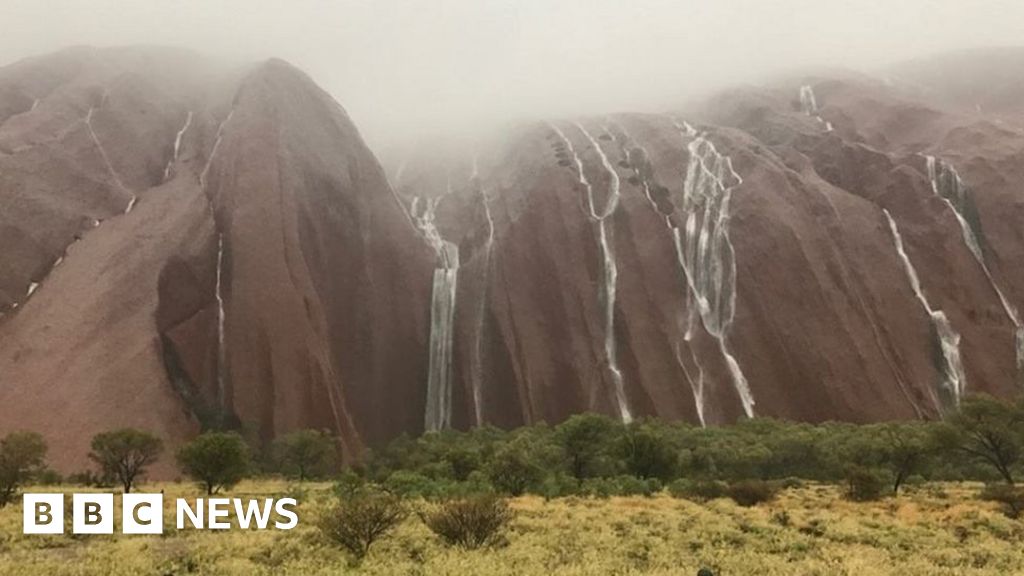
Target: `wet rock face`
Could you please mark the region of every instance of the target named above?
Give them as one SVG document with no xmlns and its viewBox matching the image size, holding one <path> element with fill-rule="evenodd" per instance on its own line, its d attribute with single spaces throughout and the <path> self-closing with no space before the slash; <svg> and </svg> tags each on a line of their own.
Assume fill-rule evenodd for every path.
<svg viewBox="0 0 1024 576">
<path fill-rule="evenodd" d="M 402 197 L 442 196 L 439 212 L 450 211 L 440 234 L 461 248 L 452 375 L 452 422 L 461 427 L 482 421 L 505 424 L 560 419 L 576 411 L 595 410 L 626 419 L 650 414 L 716 425 L 750 414 L 816 421 L 940 417 L 968 393 L 986 392 L 1010 398 L 1018 391 L 1021 377 L 1020 280 L 1006 262 L 1021 252 L 1022 237 L 1009 229 L 1021 221 L 1021 200 L 1006 193 L 1019 174 L 1011 159 L 1020 154 L 1020 132 L 983 117 L 970 117 L 897 83 L 852 76 L 833 79 L 800 78 L 758 91 L 735 91 L 680 117 L 627 115 L 540 124 L 518 130 L 493 149 L 444 158 L 415 156 L 394 159 Z M 478 218 L 480 190 L 486 191 L 489 219 Z M 488 250 L 481 251 L 477 240 L 490 229 Z"/>
<path fill-rule="evenodd" d="M 87 467 L 88 440 L 99 431 L 127 425 L 153 430 L 174 445 L 207 427 L 241 427 L 258 443 L 298 427 L 335 430 L 347 457 L 356 457 L 364 445 L 422 429 L 432 259 L 391 191 L 379 165 L 342 109 L 302 73 L 276 60 L 240 71 L 211 70 L 196 57 L 158 51 L 79 50 L 21 63 L 0 72 L 1 93 L 12 95 L 0 131 L 0 238 L 4 238 L 0 259 L 0 431 L 35 428 L 50 438 L 56 467 L 67 472 Z"/>
<path fill-rule="evenodd" d="M 593 410 L 626 420 L 654 415 L 711 426 L 750 416 L 861 421 L 939 417 L 970 392 L 1014 395 L 1024 367 L 1024 337 L 1019 309 L 1024 302 L 1024 202 L 1019 195 L 1024 139 L 1011 108 L 967 110 L 962 90 L 937 83 L 922 97 L 920 74 L 913 86 L 858 77 L 800 78 L 766 87 L 727 92 L 704 107 L 673 115 L 624 115 L 521 125 L 491 142 L 469 148 L 434 146 L 391 159 L 388 177 L 342 108 L 302 73 L 277 60 L 239 70 L 216 70 L 190 55 L 154 50 L 74 50 L 17 64 L 0 71 L 0 430 L 38 429 L 49 437 L 60 470 L 82 469 L 91 435 L 120 425 L 152 429 L 173 445 L 208 427 L 241 427 L 259 443 L 296 428 L 332 429 L 348 458 L 402 433 L 486 424 L 509 427 Z M 985 102 L 1004 101 L 1008 83 Z"/>
</svg>

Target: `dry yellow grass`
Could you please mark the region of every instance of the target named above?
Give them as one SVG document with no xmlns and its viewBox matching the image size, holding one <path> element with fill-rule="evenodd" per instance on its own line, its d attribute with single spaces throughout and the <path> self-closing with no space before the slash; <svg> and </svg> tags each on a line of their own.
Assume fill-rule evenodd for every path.
<svg viewBox="0 0 1024 576">
<path fill-rule="evenodd" d="M 91 575 L 311 575 L 364 574 L 398 576 L 421 575 L 596 576 L 645 574 L 671 576 L 694 574 L 704 565 L 721 575 L 866 575 L 935 576 L 939 575 L 1024 574 L 1024 523 L 1004 517 L 993 505 L 975 500 L 979 486 L 936 485 L 914 489 L 902 497 L 864 504 L 842 501 L 835 486 L 814 486 L 785 491 L 774 503 L 744 509 L 725 499 L 699 504 L 666 496 L 597 500 L 570 498 L 547 502 L 532 496 L 514 501 L 517 517 L 507 534 L 508 544 L 500 548 L 470 552 L 447 548 L 412 515 L 389 539 L 377 544 L 361 567 L 350 566 L 346 555 L 321 538 L 313 520 L 331 497 L 328 484 L 309 484 L 295 491 L 283 482 L 264 481 L 244 483 L 227 496 L 244 497 L 288 494 L 299 497 L 302 520 L 295 531 L 175 531 L 170 501 L 175 497 L 201 497 L 191 485 L 144 486 L 141 491 L 166 490 L 168 502 L 165 536 L 22 536 L 20 503 L 0 511 L 0 575 Z"/>
</svg>

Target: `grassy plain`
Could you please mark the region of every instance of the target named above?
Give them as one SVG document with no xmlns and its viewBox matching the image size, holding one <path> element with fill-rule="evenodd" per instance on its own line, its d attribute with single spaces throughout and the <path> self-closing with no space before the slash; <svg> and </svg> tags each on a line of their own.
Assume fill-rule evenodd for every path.
<svg viewBox="0 0 1024 576">
<path fill-rule="evenodd" d="M 512 502 L 517 515 L 506 535 L 507 543 L 494 549 L 467 551 L 445 547 L 413 513 L 388 539 L 376 544 L 360 567 L 351 564 L 348 557 L 319 534 L 315 518 L 334 497 L 328 484 L 291 485 L 278 480 L 241 483 L 228 497 L 294 496 L 300 501 L 300 526 L 293 531 L 175 531 L 172 499 L 201 497 L 199 490 L 188 484 L 143 485 L 139 492 L 167 491 L 164 536 L 22 536 L 20 502 L 0 511 L 0 574 L 6 576 L 115 575 L 322 575 L 355 574 L 400 576 L 421 575 L 596 576 L 648 574 L 662 576 L 692 575 L 705 565 L 717 575 L 849 575 L 952 576 L 1024 574 L 1024 522 L 1005 517 L 994 504 L 977 500 L 978 485 L 938 484 L 909 488 L 907 494 L 873 503 L 852 503 L 841 499 L 838 487 L 813 485 L 786 490 L 773 502 L 745 509 L 724 498 L 701 504 L 666 496 L 599 499 L 566 498 L 548 501 L 538 497 L 521 497 Z M 74 491 L 73 487 L 35 487 L 29 491 Z"/>
</svg>

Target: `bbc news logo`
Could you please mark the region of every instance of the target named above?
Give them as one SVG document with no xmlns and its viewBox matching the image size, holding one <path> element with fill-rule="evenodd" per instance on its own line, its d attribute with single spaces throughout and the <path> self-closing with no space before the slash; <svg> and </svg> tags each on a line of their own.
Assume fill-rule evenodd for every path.
<svg viewBox="0 0 1024 576">
<path fill-rule="evenodd" d="M 248 500 L 221 498 L 196 499 L 194 503 L 180 498 L 175 501 L 176 528 L 180 530 L 190 527 L 197 529 L 228 530 L 236 525 L 230 521 L 233 515 L 239 528 L 291 530 L 298 525 L 297 502 L 294 498 Z M 114 534 L 116 513 L 114 494 L 106 493 L 72 494 L 71 529 L 73 534 Z M 162 534 L 164 530 L 164 494 L 123 494 L 121 500 L 120 531 L 125 534 Z M 59 493 L 51 494 L 24 494 L 23 501 L 23 534 L 63 534 L 65 530 L 65 496 Z"/>
</svg>

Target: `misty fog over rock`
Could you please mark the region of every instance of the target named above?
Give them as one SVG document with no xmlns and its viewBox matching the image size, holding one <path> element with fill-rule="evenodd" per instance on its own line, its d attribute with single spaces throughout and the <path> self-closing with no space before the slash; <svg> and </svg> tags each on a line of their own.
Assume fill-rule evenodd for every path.
<svg viewBox="0 0 1024 576">
<path fill-rule="evenodd" d="M 894 2 L 883 0 L 732 0 L 724 3 L 695 0 L 521 0 L 341 0 L 299 0 L 287 2 L 220 0 L 189 7 L 174 3 L 98 0 L 86 3 L 70 0 L 5 0 L 0 3 L 0 65 L 69 46 L 165 45 L 193 49 L 205 57 L 240 64 L 278 57 L 298 66 L 345 106 L 376 153 L 439 136 L 470 137 L 513 121 L 620 112 L 665 112 L 731 85 L 760 83 L 793 71 L 850 69 L 875 74 L 899 62 L 957 50 L 1019 44 L 1024 35 L 1024 6 L 1013 0 L 913 0 Z"/>
<path fill-rule="evenodd" d="M 237 428 L 263 443 L 297 428 L 327 429 L 336 435 L 346 459 L 405 433 L 551 422 L 588 410 L 628 421 L 653 415 L 710 427 L 758 415 L 814 422 L 941 418 L 973 392 L 1012 398 L 1024 382 L 1024 195 L 1024 48 L 983 48 L 1020 32 L 1015 7 L 995 2 L 953 11 L 954 3 L 773 3 L 602 3 L 437 2 L 428 10 L 415 3 L 296 3 L 294 9 L 215 3 L 205 19 L 107 2 L 60 12 L 43 35 L 32 3 L 6 2 L 0 16 L 18 24 L 0 43 L 6 67 L 0 68 L 0 434 L 29 427 L 46 435 L 58 470 L 81 470 L 91 435 L 118 426 L 146 427 L 176 446 L 206 428 Z M 866 21 L 888 23 L 870 35 Z"/>
</svg>

